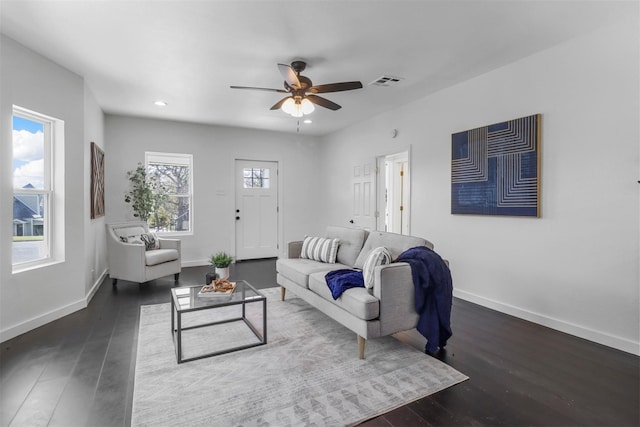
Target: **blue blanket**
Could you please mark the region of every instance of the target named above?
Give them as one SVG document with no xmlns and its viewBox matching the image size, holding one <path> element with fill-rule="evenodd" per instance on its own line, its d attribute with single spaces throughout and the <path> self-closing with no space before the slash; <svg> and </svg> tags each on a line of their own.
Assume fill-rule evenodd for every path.
<svg viewBox="0 0 640 427">
<path fill-rule="evenodd" d="M 364 281 L 362 272 L 360 271 L 345 269 L 338 270 L 332 271 L 325 275 L 326 282 L 331 291 L 333 299 L 336 300 L 345 290 L 355 287 L 364 287 Z"/>
<path fill-rule="evenodd" d="M 415 291 L 415 308 L 419 315 L 417 330 L 428 339 L 425 350 L 429 353 L 435 353 L 439 347 L 443 348 L 452 334 L 450 323 L 452 300 L 452 280 L 449 268 L 439 255 L 427 247 L 417 247 L 406 250 L 399 256 L 396 262 L 407 262 L 411 267 Z"/>
</svg>

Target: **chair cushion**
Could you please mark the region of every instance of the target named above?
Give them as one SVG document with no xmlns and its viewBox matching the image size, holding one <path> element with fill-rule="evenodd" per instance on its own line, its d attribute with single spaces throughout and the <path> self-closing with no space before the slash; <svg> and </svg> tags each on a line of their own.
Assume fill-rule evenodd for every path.
<svg viewBox="0 0 640 427">
<path fill-rule="evenodd" d="M 158 250 L 146 251 L 145 254 L 145 261 L 147 266 L 151 266 L 160 264 L 171 261 L 177 260 L 179 257 L 178 251 L 175 249 L 156 249 Z"/>
<path fill-rule="evenodd" d="M 331 291 L 326 282 L 325 278 L 326 272 L 318 272 L 309 275 L 309 289 L 326 300 L 331 302 L 337 306 L 357 317 L 364 320 L 372 320 L 379 317 L 379 299 L 372 295 L 366 288 L 358 287 L 348 289 L 342 293 L 340 297 L 334 300 Z"/>
</svg>

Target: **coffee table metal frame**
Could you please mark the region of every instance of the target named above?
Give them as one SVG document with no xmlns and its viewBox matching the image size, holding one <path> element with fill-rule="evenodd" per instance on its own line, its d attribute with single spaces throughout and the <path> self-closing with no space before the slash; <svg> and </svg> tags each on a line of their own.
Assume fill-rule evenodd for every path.
<svg viewBox="0 0 640 427">
<path fill-rule="evenodd" d="M 176 354 L 177 363 L 181 363 L 263 345 L 267 343 L 267 316 L 266 297 L 245 281 L 238 281 L 233 295 L 221 297 L 198 297 L 198 293 L 203 285 L 173 288 L 171 290 L 171 328 Z M 182 331 L 233 322 L 241 320 L 244 322 L 260 341 L 256 343 L 248 344 L 183 359 L 182 342 Z M 233 305 L 242 305 L 242 316 L 182 328 L 182 315 L 189 312 L 213 309 Z M 262 320 L 263 326 L 262 333 L 256 328 L 246 316 L 246 304 L 262 302 Z"/>
</svg>

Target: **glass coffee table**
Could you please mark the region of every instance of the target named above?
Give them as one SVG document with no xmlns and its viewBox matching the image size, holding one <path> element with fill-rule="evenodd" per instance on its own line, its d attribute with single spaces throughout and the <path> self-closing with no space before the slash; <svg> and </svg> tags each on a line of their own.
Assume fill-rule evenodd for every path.
<svg viewBox="0 0 640 427">
<path fill-rule="evenodd" d="M 237 281 L 235 291 L 230 295 L 202 297 L 197 295 L 204 285 L 171 288 L 171 329 L 176 353 L 177 363 L 181 363 L 267 344 L 267 316 L 266 297 L 245 281 Z M 190 356 L 185 358 L 183 350 L 183 332 L 201 328 L 212 328 L 218 325 L 230 324 L 234 322 L 238 322 L 250 330 L 257 339 L 253 338 L 253 342 L 242 343 L 225 348 Z M 262 333 L 247 314 L 247 306 L 262 302 Z M 191 313 L 205 310 L 222 312 L 222 318 L 212 316 L 208 319 L 207 312 L 200 315 L 196 322 L 192 322 L 186 326 L 183 317 L 187 313 Z M 224 317 L 229 309 L 220 310 L 231 306 L 241 306 L 228 317 Z M 209 333 L 215 337 L 215 331 Z"/>
</svg>

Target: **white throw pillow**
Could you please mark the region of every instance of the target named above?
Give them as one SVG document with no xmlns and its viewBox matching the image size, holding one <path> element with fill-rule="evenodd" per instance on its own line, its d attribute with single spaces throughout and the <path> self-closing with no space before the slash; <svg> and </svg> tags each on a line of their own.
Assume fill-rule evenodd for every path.
<svg viewBox="0 0 640 427">
<path fill-rule="evenodd" d="M 336 238 L 332 239 L 328 238 L 314 237 L 305 237 L 302 247 L 300 258 L 304 258 L 329 263 L 335 263 L 340 240 Z"/>
<path fill-rule="evenodd" d="M 383 265 L 391 263 L 391 256 L 387 248 L 383 247 L 378 247 L 371 250 L 367 256 L 363 268 L 363 275 L 365 287 L 369 289 L 373 288 L 374 284 L 374 268 L 379 265 Z"/>
</svg>

